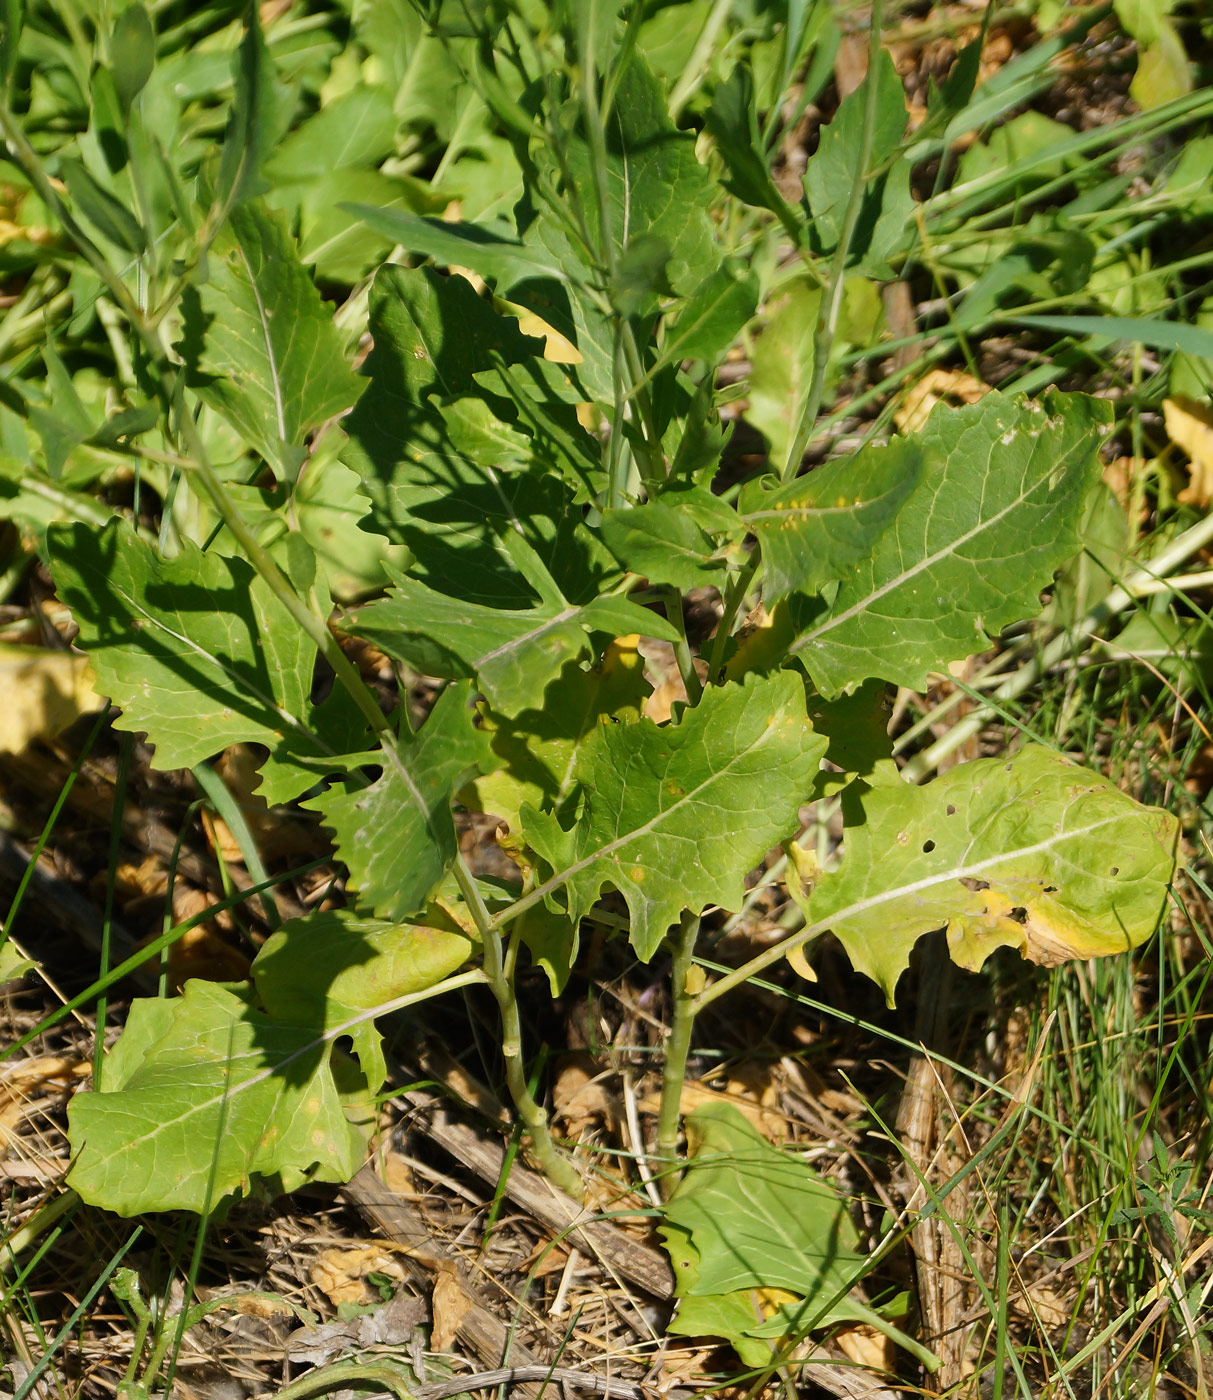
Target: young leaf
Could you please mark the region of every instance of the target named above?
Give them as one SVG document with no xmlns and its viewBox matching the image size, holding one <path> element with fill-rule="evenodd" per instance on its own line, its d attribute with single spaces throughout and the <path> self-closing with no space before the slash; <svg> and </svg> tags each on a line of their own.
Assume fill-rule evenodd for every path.
<svg viewBox="0 0 1213 1400">
<path fill-rule="evenodd" d="M 134 216 L 111 192 L 102 186 L 80 162 L 65 158 L 60 163 L 61 174 L 74 205 L 103 236 L 127 252 L 137 255 L 144 251 L 147 241 L 144 231 Z"/>
<path fill-rule="evenodd" d="M 807 400 L 813 376 L 815 332 L 822 292 L 803 278 L 794 279 L 768 302 L 766 323 L 754 346 L 750 383 L 750 402 L 746 420 L 768 439 L 770 460 L 776 470 L 781 469 L 791 448 Z"/>
<path fill-rule="evenodd" d="M 674 292 L 688 295 L 718 261 L 709 209 L 717 192 L 711 177 L 696 157 L 694 138 L 674 127 L 667 114 L 665 96 L 643 60 L 635 56 L 622 73 L 606 131 L 608 231 L 619 259 L 639 240 L 660 240 L 668 254 L 668 277 Z M 585 208 L 596 208 L 594 157 L 589 143 L 581 133 L 570 143 L 569 164 Z"/>
<path fill-rule="evenodd" d="M 255 1010 L 244 996 L 216 984 L 192 979 L 178 1001 L 134 1001 L 121 1045 L 130 1037 L 133 1046 L 116 1066 L 112 1057 L 100 1092 L 77 1094 L 69 1106 L 69 1137 L 74 1154 L 69 1183 L 84 1200 L 127 1217 L 152 1210 L 207 1210 L 232 1193 L 247 1193 L 256 1178 L 279 1178 L 287 1190 L 307 1179 L 347 1181 L 359 1167 L 374 1114 L 365 1083 L 346 1069 L 339 1084 L 333 1061 L 333 1047 L 322 1018 L 297 1015 L 283 1022 Z"/>
<path fill-rule="evenodd" d="M 24 26 L 25 12 L 25 0 L 0 0 L 0 83 L 7 89 L 16 66 L 18 48 Z"/>
<path fill-rule="evenodd" d="M 475 947 L 466 932 L 438 906 L 432 906 L 422 923 L 406 925 L 370 920 L 349 909 L 318 910 L 284 923 L 263 945 L 251 968 L 262 1004 L 269 1015 L 283 1022 L 304 1020 L 331 1029 L 364 1012 L 436 985 L 470 958 Z M 370 1090 L 377 1090 L 387 1077 L 380 1033 L 369 1018 L 348 1032 Z"/>
<path fill-rule="evenodd" d="M 362 84 L 345 92 L 289 133 L 277 147 L 266 163 L 266 174 L 276 185 L 330 178 L 334 172 L 351 168 L 376 166 L 394 151 L 397 121 L 393 110 L 391 94 L 382 85 Z"/>
<path fill-rule="evenodd" d="M 311 690 L 316 649 L 246 561 L 202 552 L 188 540 L 173 560 L 160 556 L 123 521 L 101 530 L 81 524 L 51 526 L 48 539 L 57 590 L 80 629 L 78 644 L 88 653 L 97 674 L 97 688 L 123 709 L 117 728 L 146 734 L 155 748 L 154 766 L 161 769 L 188 768 L 237 742 L 256 742 L 304 757 L 320 758 L 324 750 L 301 722 Z M 303 769 L 296 792 L 316 781 Z"/>
<path fill-rule="evenodd" d="M 1078 544 L 1075 530 L 1087 493 L 1100 471 L 1097 448 L 1112 408 L 1101 400 L 1049 391 L 1041 404 L 990 393 L 980 403 L 935 413 L 913 441 L 922 455 L 922 471 L 892 520 L 877 534 L 883 515 L 864 503 L 856 482 L 857 509 L 874 529 L 867 550 L 862 550 L 858 519 L 848 547 L 860 556 L 843 577 L 834 599 L 801 632 L 792 649 L 823 694 L 833 694 L 874 676 L 921 691 L 929 672 L 985 647 L 989 635 L 1040 610 L 1039 593 Z M 822 519 L 805 519 L 801 543 L 807 554 L 831 549 Z M 842 533 L 838 519 L 828 530 L 837 539 Z"/>
<path fill-rule="evenodd" d="M 376 208 L 360 203 L 351 203 L 345 207 L 349 213 L 409 251 L 434 258 L 440 265 L 466 267 L 494 283 L 498 292 L 503 295 L 522 282 L 533 279 L 565 279 L 566 274 L 560 262 L 537 245 L 524 245 L 498 231 L 472 223 L 447 223 L 441 220 L 422 217 L 406 210 Z"/>
<path fill-rule="evenodd" d="M 282 214 L 269 213 L 262 205 L 245 204 L 233 210 L 228 227 L 211 248 L 210 279 L 199 288 L 189 288 L 184 299 L 184 337 L 179 348 L 197 393 L 236 429 L 273 469 L 280 480 L 294 481 L 304 456 L 304 439 L 315 427 L 352 406 L 365 385 L 350 369 L 330 313 L 300 262 Z"/>
<path fill-rule="evenodd" d="M 37 966 L 35 961 L 22 955 L 11 942 L 0 943 L 0 985 L 14 981 L 22 977 Z"/>
<path fill-rule="evenodd" d="M 770 1346 L 756 1338 L 780 1338 L 842 1321 L 860 1321 L 879 1328 L 931 1366 L 935 1358 L 888 1324 L 870 1306 L 848 1295 L 869 1269 L 844 1198 L 801 1159 L 770 1144 L 732 1104 L 709 1104 L 696 1109 L 687 1120 L 689 1153 L 686 1174 L 665 1206 L 665 1222 L 660 1227 L 675 1267 L 680 1306 L 669 1328 L 675 1335 L 722 1335 L 732 1342 L 744 1360 L 756 1365 L 770 1362 Z M 768 1323 L 766 1303 L 774 1291 L 795 1296 Z"/>
<path fill-rule="evenodd" d="M 751 273 L 739 275 L 729 266 L 723 266 L 710 273 L 684 303 L 662 346 L 661 362 L 676 362 L 697 358 L 713 364 L 733 342 L 755 312 L 759 290 L 758 279 Z"/>
<path fill-rule="evenodd" d="M 805 186 L 813 218 L 813 234 L 827 252 L 838 245 L 845 213 L 855 180 L 870 181 L 870 172 L 879 167 L 896 151 L 905 133 L 906 113 L 904 90 L 890 53 L 882 48 L 874 73 L 870 71 L 858 89 L 844 98 L 832 121 L 822 130 L 819 147 L 807 164 Z M 877 83 L 875 123 L 867 169 L 861 169 L 863 131 L 869 84 Z M 882 176 L 865 189 L 863 220 L 877 218 L 887 177 Z"/>
<path fill-rule="evenodd" d="M 281 134 L 284 114 L 284 95 L 277 82 L 273 64 L 264 42 L 257 5 L 246 6 L 246 31 L 233 61 L 235 94 L 225 134 L 216 183 L 213 217 L 216 224 L 222 222 L 231 208 L 264 188 L 259 172 Z"/>
<path fill-rule="evenodd" d="M 744 534 L 741 522 L 725 502 L 700 489 L 664 491 L 660 499 L 626 509 L 604 511 L 601 528 L 607 545 L 626 568 L 658 584 L 671 584 L 684 591 L 706 585 L 721 584 L 725 562 L 709 532 L 721 533 L 729 544 L 739 545 Z"/>
<path fill-rule="evenodd" d="M 726 165 L 725 188 L 748 204 L 766 208 L 777 215 L 787 229 L 803 223 L 801 214 L 792 208 L 779 192 L 770 174 L 758 125 L 752 74 L 747 66 L 738 63 L 727 80 L 718 87 L 706 116 L 706 124 Z"/>
<path fill-rule="evenodd" d="M 621 598 L 599 597 L 578 608 L 558 596 L 549 596 L 527 610 L 490 608 L 446 596 L 387 568 L 395 582 L 387 597 L 354 612 L 349 625 L 357 634 L 426 675 L 451 678 L 474 677 L 493 708 L 508 716 L 541 703 L 547 684 L 567 662 L 588 649 L 587 633 L 596 630 L 616 636 L 637 633 L 673 642 L 679 635 L 670 623 L 650 611 Z"/>
<path fill-rule="evenodd" d="M 365 756 L 365 763 L 380 763 L 383 774 L 369 786 L 337 788 L 302 804 L 321 813 L 322 823 L 334 833 L 338 853 L 350 873 L 351 886 L 377 918 L 398 922 L 410 919 L 423 908 L 457 854 L 457 839 L 451 809 L 452 798 L 473 773 L 487 768 L 491 762 L 486 737 L 475 727 L 470 685 L 465 682 L 447 686 L 418 734 L 402 734 L 398 746 Z"/>
<path fill-rule="evenodd" d="M 698 912 L 711 904 L 737 909 L 744 894 L 744 876 L 774 844 L 797 830 L 798 808 L 813 783 L 825 746 L 806 718 L 803 684 L 793 673 L 783 672 L 767 677 L 750 677 L 743 686 L 708 687 L 699 706 L 685 711 L 679 724 L 660 727 L 648 720 L 597 727 L 578 755 L 575 773 L 584 790 L 584 809 L 570 830 L 563 830 L 556 817 L 525 809 L 523 815 L 527 839 L 567 889 L 570 917 L 576 922 L 592 907 L 605 884 L 621 892 L 631 913 L 630 942 L 643 961 L 650 959 L 685 907 Z"/>
<path fill-rule="evenodd" d="M 110 40 L 110 58 L 115 91 L 124 110 L 128 111 L 150 77 L 155 63 L 155 32 L 146 8 L 137 0 L 122 11 L 116 20 Z"/>
<path fill-rule="evenodd" d="M 890 1004 L 914 943 L 925 933 L 945 926 L 954 961 L 976 971 L 995 948 L 1009 945 L 1044 966 L 1126 951 L 1143 942 L 1156 929 L 1175 867 L 1178 823 L 1170 813 L 1138 804 L 1107 779 L 1039 746 L 1028 746 L 1012 759 L 987 759 L 956 766 L 922 788 L 893 778 L 874 786 L 856 782 L 844 793 L 845 851 L 841 869 L 822 878 L 810 901 L 813 922 L 834 931 L 856 967 L 880 984 Z"/>
</svg>

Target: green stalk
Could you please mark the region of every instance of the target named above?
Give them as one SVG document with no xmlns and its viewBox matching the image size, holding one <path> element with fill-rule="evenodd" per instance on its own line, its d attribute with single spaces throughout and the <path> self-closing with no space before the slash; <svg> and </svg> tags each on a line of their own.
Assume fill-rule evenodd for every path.
<svg viewBox="0 0 1213 1400">
<path fill-rule="evenodd" d="M 399 1372 L 385 1363 L 372 1364 L 355 1361 L 342 1361 L 314 1369 L 301 1378 L 277 1391 L 271 1400 L 298 1400 L 337 1389 L 348 1389 L 351 1385 L 364 1387 L 371 1386 L 388 1390 L 400 1400 L 415 1400 L 414 1395 Z"/>
<path fill-rule="evenodd" d="M 870 21 L 869 62 L 858 166 L 849 194 L 837 248 L 833 258 L 819 312 L 814 341 L 814 371 L 800 423 L 781 473 L 784 483 L 795 477 L 813 434 L 824 393 L 830 352 L 837 329 L 845 286 L 845 268 L 864 196 L 876 125 L 878 88 L 877 75 L 881 46 L 883 0 L 874 0 Z"/>
<path fill-rule="evenodd" d="M 693 707 L 697 705 L 702 697 L 702 685 L 695 667 L 686 631 L 680 590 L 673 586 L 665 586 L 660 591 L 668 619 L 678 632 L 679 638 L 673 645 L 674 654 L 687 695 L 688 703 Z"/>
<path fill-rule="evenodd" d="M 586 4 L 578 8 L 578 46 L 581 65 L 581 98 L 583 122 L 590 150 L 599 233 L 600 257 L 609 288 L 613 287 L 618 268 L 611 226 L 607 161 L 603 118 L 599 103 L 598 78 L 593 29 L 593 6 Z M 612 438 L 621 435 L 623 404 L 635 396 L 648 475 L 652 480 L 660 475 L 662 463 L 648 392 L 638 387 L 643 378 L 641 358 L 629 320 L 616 310 L 616 350 L 614 364 L 615 392 L 615 420 L 612 426 Z M 612 451 L 608 504 L 617 509 L 624 503 L 618 463 L 625 455 Z"/>
<path fill-rule="evenodd" d="M 551 1136 L 546 1113 L 533 1095 L 527 1082 L 522 1050 L 522 1030 L 514 983 L 505 972 L 501 940 L 470 870 L 461 856 L 457 861 L 454 870 L 456 881 L 481 934 L 484 972 L 498 1005 L 502 1023 L 502 1049 L 505 1062 L 507 1085 L 520 1117 L 531 1137 L 533 1151 L 543 1171 L 552 1182 L 577 1200 L 584 1199 L 584 1187 L 578 1172 L 560 1153 Z"/>
<path fill-rule="evenodd" d="M 739 611 L 744 603 L 761 563 L 761 549 L 756 543 L 749 557 L 730 584 L 723 603 L 722 614 L 713 640 L 708 669 L 708 680 L 710 684 L 717 683 L 717 679 L 723 666 L 724 650 L 731 635 Z"/>
<path fill-rule="evenodd" d="M 695 1016 L 699 1008 L 692 984 L 695 974 L 694 951 L 701 920 L 688 911 L 683 915 L 675 941 L 671 973 L 672 1004 L 671 1025 L 666 1045 L 657 1139 L 658 1153 L 663 1166 L 662 1189 L 667 1199 L 682 1176 L 676 1165 L 681 1099 Z"/>
</svg>

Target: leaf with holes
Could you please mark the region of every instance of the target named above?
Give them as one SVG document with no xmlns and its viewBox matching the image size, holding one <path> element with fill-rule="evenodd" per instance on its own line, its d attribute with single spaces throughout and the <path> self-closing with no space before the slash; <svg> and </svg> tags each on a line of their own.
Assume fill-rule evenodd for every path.
<svg viewBox="0 0 1213 1400">
<path fill-rule="evenodd" d="M 840 869 L 821 878 L 809 902 L 813 926 L 836 934 L 855 966 L 879 983 L 892 1006 L 896 983 L 919 936 L 944 927 L 954 961 L 976 971 L 996 947 L 1009 946 L 1044 966 L 1126 951 L 1141 944 L 1157 928 L 1176 863 L 1177 821 L 1170 813 L 1137 803 L 1107 779 L 1039 746 L 1028 746 L 1011 759 L 987 759 L 959 765 L 922 788 L 887 774 L 873 784 L 854 782 L 843 795 L 844 857 Z"/>
</svg>

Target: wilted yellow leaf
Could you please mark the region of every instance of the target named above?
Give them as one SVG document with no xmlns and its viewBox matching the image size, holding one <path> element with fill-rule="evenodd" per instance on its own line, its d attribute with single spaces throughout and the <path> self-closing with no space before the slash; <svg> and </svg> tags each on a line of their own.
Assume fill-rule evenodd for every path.
<svg viewBox="0 0 1213 1400">
<path fill-rule="evenodd" d="M 471 1305 L 471 1301 L 453 1269 L 447 1269 L 440 1272 L 435 1282 L 431 1300 L 432 1318 L 431 1349 L 436 1352 L 452 1350 L 455 1342 L 459 1325 Z"/>
<path fill-rule="evenodd" d="M 899 409 L 894 414 L 894 421 L 899 431 L 905 434 L 913 433 L 923 427 L 936 405 L 945 400 L 953 400 L 966 404 L 978 402 L 991 388 L 964 371 L 933 369 L 926 374 L 911 387 Z"/>
<path fill-rule="evenodd" d="M 321 1250 L 310 1270 L 311 1282 L 326 1295 L 335 1307 L 343 1303 L 365 1304 L 374 1301 L 376 1295 L 366 1281 L 368 1273 L 380 1274 L 401 1283 L 406 1279 L 405 1271 L 394 1255 L 408 1252 L 406 1247 L 385 1241 L 346 1249 L 331 1247 Z"/>
<path fill-rule="evenodd" d="M 1170 439 L 1190 457 L 1190 484 L 1177 495 L 1180 502 L 1202 508 L 1208 506 L 1213 496 L 1213 415 L 1207 407 L 1186 396 L 1165 399 L 1163 406 L 1165 427 Z"/>
<path fill-rule="evenodd" d="M 54 737 L 72 724 L 81 715 L 101 708 L 104 702 L 94 689 L 95 675 L 85 657 L 69 652 L 0 644 L 0 694 L 5 699 L 0 708 L 0 752 L 20 753 L 35 740 Z"/>
<path fill-rule="evenodd" d="M 879 1372 L 891 1372 L 895 1363 L 895 1348 L 892 1341 L 867 1323 L 846 1324 L 835 1333 L 834 1339 L 839 1348 L 854 1364 Z"/>
</svg>

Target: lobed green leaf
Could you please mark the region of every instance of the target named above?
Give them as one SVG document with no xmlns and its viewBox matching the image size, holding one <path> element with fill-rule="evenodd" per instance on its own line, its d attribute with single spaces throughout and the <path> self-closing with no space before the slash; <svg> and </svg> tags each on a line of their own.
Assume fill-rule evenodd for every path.
<svg viewBox="0 0 1213 1400">
<path fill-rule="evenodd" d="M 460 681 L 445 688 L 419 732 L 402 734 L 397 746 L 386 741 L 381 753 L 361 755 L 362 765 L 380 764 L 381 775 L 368 785 L 360 785 L 355 777 L 302 805 L 319 812 L 324 825 L 333 832 L 338 853 L 350 873 L 351 886 L 376 917 L 396 922 L 406 921 L 423 909 L 458 853 L 457 838 L 450 806 L 454 795 L 473 775 L 491 763 L 486 737 L 475 727 L 470 684 Z"/>
<path fill-rule="evenodd" d="M 823 694 L 835 694 L 873 676 L 922 691 L 930 672 L 982 649 L 1003 627 L 1040 612 L 1040 592 L 1078 545 L 1076 528 L 1087 494 L 1099 475 L 1098 447 L 1112 407 L 1096 399 L 1048 391 L 1042 404 L 991 393 L 977 404 L 933 413 L 925 429 L 912 440 L 923 465 L 895 513 L 865 499 L 863 482 L 854 482 L 855 518 L 843 529 L 841 518 L 810 514 L 796 519 L 797 543 L 804 556 L 839 554 L 835 540 L 844 539 L 853 561 L 830 601 L 815 605 L 791 648 Z M 893 462 L 876 470 L 888 493 L 884 505 L 896 500 L 898 471 L 914 472 L 914 453 L 898 445 L 887 448 Z M 783 585 L 794 570 L 783 552 L 777 580 Z M 829 479 L 841 487 L 847 473 L 838 468 Z M 873 456 L 866 452 L 859 461 L 872 471 Z"/>
<path fill-rule="evenodd" d="M 799 806 L 810 790 L 826 747 L 807 719 L 802 681 L 785 671 L 769 677 L 751 677 L 742 685 L 709 687 L 698 707 L 684 711 L 678 724 L 659 726 L 647 720 L 597 727 L 577 755 L 576 774 L 584 794 L 584 807 L 571 829 L 565 831 L 556 817 L 525 808 L 522 814 L 528 842 L 553 867 L 553 880 L 566 888 L 570 918 L 576 923 L 594 904 L 605 884 L 621 892 L 631 915 L 630 940 L 638 955 L 647 962 L 685 907 L 698 913 L 712 904 L 736 910 L 744 896 L 744 877 L 772 846 L 797 830 Z"/>
<path fill-rule="evenodd" d="M 200 287 L 189 287 L 184 298 L 184 335 L 179 347 L 192 386 L 201 398 L 225 418 L 274 470 L 280 480 L 295 481 L 305 454 L 305 439 L 313 429 L 350 408 L 366 385 L 350 369 L 331 314 L 300 261 L 282 214 L 269 212 L 261 204 L 245 204 L 233 209 L 228 227 L 211 248 L 210 278 Z"/>
<path fill-rule="evenodd" d="M 82 524 L 50 526 L 48 544 L 57 590 L 80 629 L 78 644 L 88 653 L 96 671 L 98 689 L 123 709 L 118 728 L 146 734 L 155 749 L 154 765 L 160 769 L 187 768 L 238 742 L 260 742 L 278 753 L 280 770 L 271 801 L 296 795 L 316 781 L 315 767 L 333 756 L 323 737 L 306 726 L 317 649 L 247 561 L 203 552 L 186 540 L 175 559 L 163 558 L 124 522 L 116 521 L 102 530 Z"/>
</svg>

